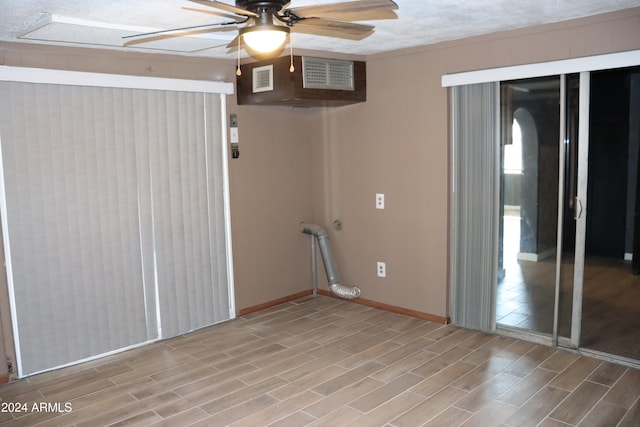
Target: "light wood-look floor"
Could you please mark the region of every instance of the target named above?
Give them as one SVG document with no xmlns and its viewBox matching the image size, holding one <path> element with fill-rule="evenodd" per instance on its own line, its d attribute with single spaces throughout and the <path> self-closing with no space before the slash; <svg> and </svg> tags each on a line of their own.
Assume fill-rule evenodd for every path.
<svg viewBox="0 0 640 427">
<path fill-rule="evenodd" d="M 348 302 L 320 296 L 291 302 L 181 337 L 72 367 L 47 373 L 0 387 L 3 409 L 11 403 L 26 403 L 27 413 L 0 413 L 0 425 L 79 426 L 133 425 L 144 426 L 304 426 L 540 426 L 640 426 L 640 370 L 518 340 L 437 324 Z M 48 404 L 68 412 L 32 412 L 34 402 Z"/>
</svg>

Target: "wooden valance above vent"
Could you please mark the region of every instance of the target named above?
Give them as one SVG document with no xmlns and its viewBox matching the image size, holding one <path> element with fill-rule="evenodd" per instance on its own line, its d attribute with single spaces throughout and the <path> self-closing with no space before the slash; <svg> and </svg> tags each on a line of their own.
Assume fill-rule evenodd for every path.
<svg viewBox="0 0 640 427">
<path fill-rule="evenodd" d="M 361 61 L 350 61 L 298 56 L 293 57 L 295 71 L 289 71 L 291 59 L 288 55 L 287 56 L 242 65 L 242 75 L 237 77 L 237 100 L 239 105 L 277 105 L 299 107 L 315 107 L 342 106 L 366 101 L 366 63 Z"/>
</svg>

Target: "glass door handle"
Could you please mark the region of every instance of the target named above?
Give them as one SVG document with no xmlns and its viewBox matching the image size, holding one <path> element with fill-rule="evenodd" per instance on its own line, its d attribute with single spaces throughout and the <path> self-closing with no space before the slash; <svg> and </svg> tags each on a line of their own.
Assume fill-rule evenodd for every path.
<svg viewBox="0 0 640 427">
<path fill-rule="evenodd" d="M 582 214 L 582 206 L 579 198 L 575 196 L 574 210 L 575 208 L 574 215 L 575 213 L 574 218 L 576 220 L 580 219 L 580 218 Z"/>
</svg>

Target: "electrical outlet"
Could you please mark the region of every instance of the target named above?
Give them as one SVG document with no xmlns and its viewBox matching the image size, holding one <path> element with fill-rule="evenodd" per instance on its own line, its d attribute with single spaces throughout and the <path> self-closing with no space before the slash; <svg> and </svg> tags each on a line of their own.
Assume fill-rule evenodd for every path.
<svg viewBox="0 0 640 427">
<path fill-rule="evenodd" d="M 380 277 L 386 277 L 386 263 L 384 262 L 377 262 L 377 276 Z"/>
<path fill-rule="evenodd" d="M 376 209 L 384 209 L 385 204 L 384 199 L 384 194 L 380 193 L 377 193 L 376 196 Z"/>
</svg>

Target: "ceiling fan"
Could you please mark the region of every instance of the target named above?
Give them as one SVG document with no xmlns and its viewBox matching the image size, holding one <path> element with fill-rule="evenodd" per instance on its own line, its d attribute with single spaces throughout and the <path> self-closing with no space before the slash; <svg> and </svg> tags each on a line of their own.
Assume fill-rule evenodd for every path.
<svg viewBox="0 0 640 427">
<path fill-rule="evenodd" d="M 217 10 L 185 8 L 187 10 L 229 17 L 227 13 L 231 13 L 232 21 L 171 29 L 131 35 L 122 38 L 131 40 L 124 44 L 129 45 L 162 38 L 175 37 L 219 31 L 221 27 L 239 26 L 239 34 L 227 47 L 232 48 L 239 47 L 240 38 L 250 50 L 260 54 L 269 53 L 281 47 L 292 29 L 297 32 L 356 40 L 360 40 L 373 33 L 374 26 L 349 22 L 356 21 L 398 18 L 394 12 L 399 6 L 392 0 L 357 0 L 328 4 L 305 6 L 294 8 L 288 7 L 290 0 L 235 0 L 235 6 L 217 0 L 188 0 Z"/>
</svg>

